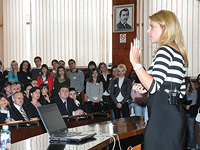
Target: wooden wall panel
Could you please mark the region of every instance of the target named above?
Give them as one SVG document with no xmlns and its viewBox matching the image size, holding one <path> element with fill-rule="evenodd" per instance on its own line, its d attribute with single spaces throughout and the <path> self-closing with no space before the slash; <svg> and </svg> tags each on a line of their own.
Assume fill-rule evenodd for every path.
<svg viewBox="0 0 200 150">
<path fill-rule="evenodd" d="M 129 60 L 129 54 L 130 44 L 132 40 L 136 37 L 136 27 L 137 21 L 136 23 L 137 15 L 137 0 L 113 0 L 113 6 L 117 5 L 134 4 L 134 32 L 121 32 L 113 33 L 112 35 L 113 39 L 112 44 L 112 66 L 117 65 L 121 63 L 126 65 L 127 69 L 127 71 L 126 75 L 127 77 L 129 72 L 132 68 L 132 66 Z M 120 34 L 126 34 L 126 43 L 120 43 Z"/>
</svg>

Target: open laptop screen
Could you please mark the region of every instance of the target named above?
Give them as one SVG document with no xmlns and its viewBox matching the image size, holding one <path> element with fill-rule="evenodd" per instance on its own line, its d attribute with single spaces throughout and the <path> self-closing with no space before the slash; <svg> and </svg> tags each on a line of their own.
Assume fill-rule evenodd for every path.
<svg viewBox="0 0 200 150">
<path fill-rule="evenodd" d="M 60 131 L 65 130 L 67 129 L 66 125 L 64 121 L 56 104 L 54 103 L 55 104 L 42 105 L 44 106 L 37 107 L 37 110 L 44 125 L 46 129 L 50 136 L 55 133 L 58 133 Z"/>
</svg>

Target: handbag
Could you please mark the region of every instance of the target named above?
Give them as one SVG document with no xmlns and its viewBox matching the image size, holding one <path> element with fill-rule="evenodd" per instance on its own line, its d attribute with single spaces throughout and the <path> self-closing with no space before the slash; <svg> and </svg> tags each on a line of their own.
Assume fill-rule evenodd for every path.
<svg viewBox="0 0 200 150">
<path fill-rule="evenodd" d="M 197 122 L 200 122 L 200 109 L 199 107 L 198 112 L 195 119 Z"/>
<path fill-rule="evenodd" d="M 148 93 L 147 95 L 147 93 L 141 94 L 138 92 L 134 90 L 131 91 L 131 96 L 134 102 L 138 104 L 138 105 L 143 107 L 146 106 L 147 102 Z"/>
</svg>

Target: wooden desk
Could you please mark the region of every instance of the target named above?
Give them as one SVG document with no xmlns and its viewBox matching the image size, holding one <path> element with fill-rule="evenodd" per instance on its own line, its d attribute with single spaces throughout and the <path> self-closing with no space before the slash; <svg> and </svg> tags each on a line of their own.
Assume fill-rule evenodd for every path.
<svg viewBox="0 0 200 150">
<path fill-rule="evenodd" d="M 11 123 L 6 123 L 6 125 L 9 125 L 11 129 L 10 128 L 11 134 L 11 143 L 13 143 L 33 137 L 41 134 L 46 133 L 46 131 L 41 121 L 39 120 L 32 120 L 30 121 L 26 121 Z M 94 113 L 85 115 L 69 116 L 65 116 L 62 118 L 69 119 L 73 119 L 73 121 L 71 122 L 66 122 L 66 124 L 68 128 L 77 127 L 79 126 L 91 124 L 104 121 L 110 120 L 110 119 L 107 114 L 101 113 Z M 88 117 L 87 120 L 81 120 L 80 121 L 81 117 Z M 32 124 L 35 126 L 29 126 L 31 127 L 26 126 L 26 124 Z M 5 124 L 0 124 L 0 126 L 4 125 Z"/>
<path fill-rule="evenodd" d="M 85 150 L 87 149 L 92 150 L 105 149 L 107 146 L 109 150 L 112 146 L 113 140 L 112 135 L 117 141 L 118 137 L 120 141 L 123 142 L 127 143 L 127 141 L 131 141 L 127 144 L 133 144 L 130 146 L 134 146 L 138 144 L 142 142 L 142 140 L 140 140 L 137 144 L 137 139 L 134 140 L 130 139 L 135 137 L 139 138 L 136 136 L 142 136 L 144 131 L 145 130 L 144 125 L 143 117 L 137 117 L 133 117 L 121 118 L 121 119 L 110 121 L 106 121 L 78 127 L 71 128 L 70 131 L 95 131 L 97 134 L 94 141 L 89 141 L 80 145 L 69 144 L 63 145 L 50 145 L 49 142 L 49 137 L 47 133 L 43 134 L 12 144 L 11 147 L 12 150 L 27 150 L 25 149 L 34 150 L 41 150 L 49 148 L 47 147 L 56 146 L 53 148 L 58 149 L 59 146 L 64 147 L 61 149 L 72 150 Z M 127 149 L 127 146 L 122 145 L 122 149 Z M 118 143 L 116 143 L 116 146 L 118 146 Z"/>
</svg>

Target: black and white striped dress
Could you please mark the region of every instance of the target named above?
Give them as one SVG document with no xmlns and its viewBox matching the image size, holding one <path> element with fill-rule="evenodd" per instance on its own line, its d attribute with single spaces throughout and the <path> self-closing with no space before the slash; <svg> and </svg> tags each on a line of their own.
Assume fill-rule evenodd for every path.
<svg viewBox="0 0 200 150">
<path fill-rule="evenodd" d="M 144 141 L 144 150 L 184 150 L 185 128 L 185 124 L 186 118 L 185 113 L 181 105 L 170 105 L 168 102 L 169 94 L 164 91 L 167 89 L 172 89 L 176 88 L 181 91 L 180 98 L 182 98 L 185 94 L 186 87 L 184 78 L 185 78 L 186 69 L 184 66 L 184 60 L 181 53 L 169 46 L 163 46 L 159 48 L 156 54 L 152 64 L 147 72 L 153 77 L 153 81 L 151 86 L 149 90 L 149 97 L 147 103 L 149 119 L 145 132 Z"/>
</svg>

